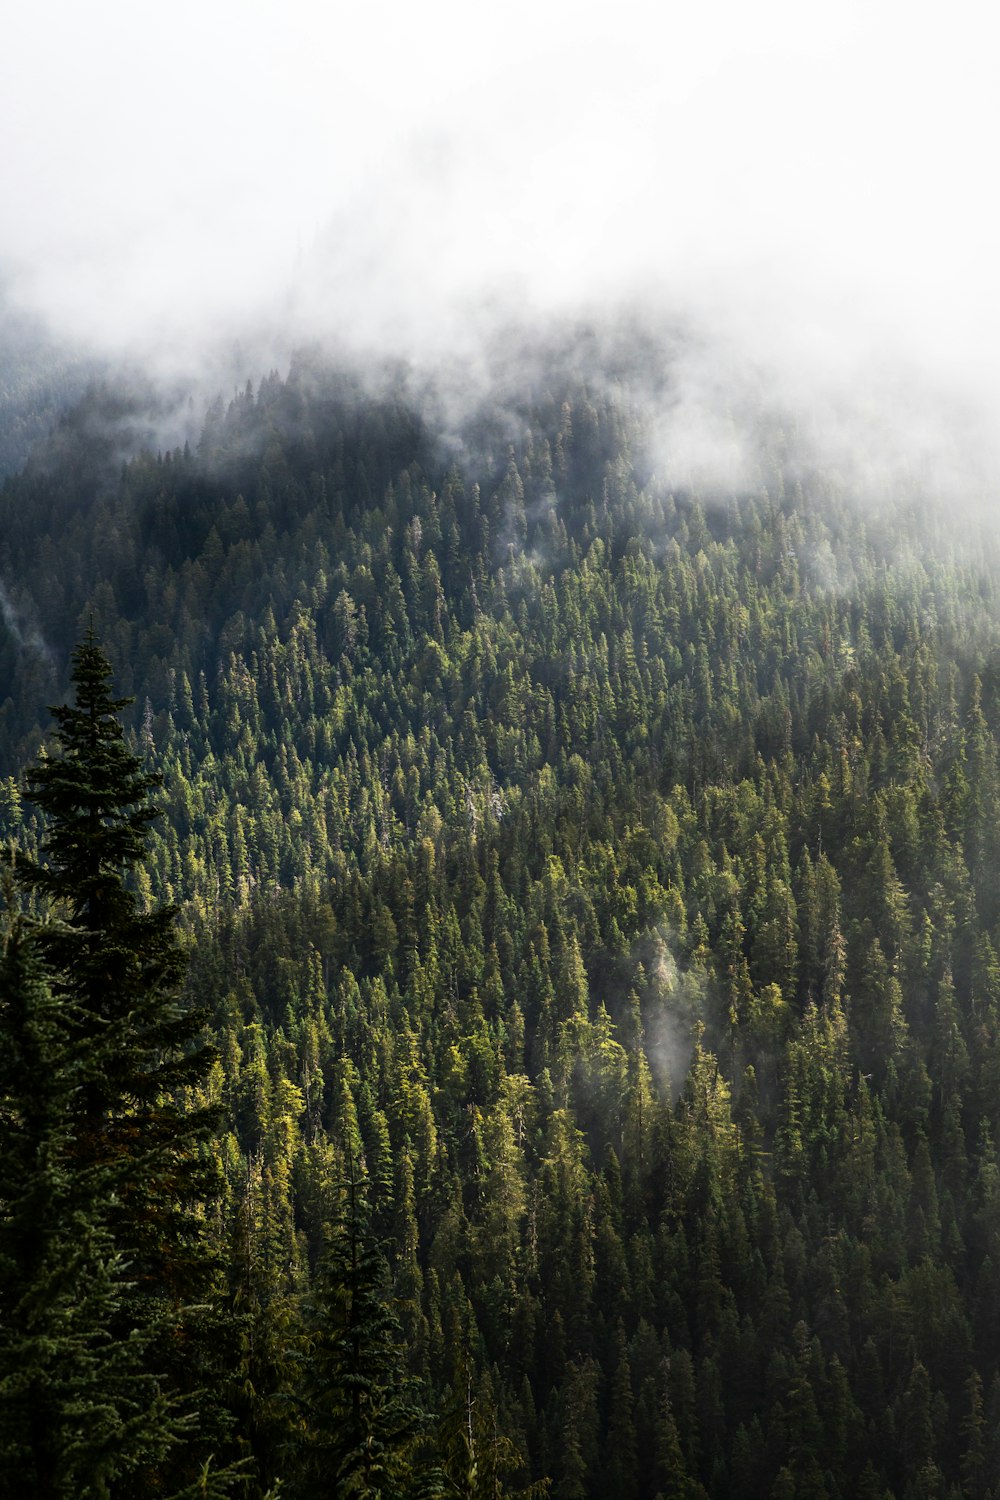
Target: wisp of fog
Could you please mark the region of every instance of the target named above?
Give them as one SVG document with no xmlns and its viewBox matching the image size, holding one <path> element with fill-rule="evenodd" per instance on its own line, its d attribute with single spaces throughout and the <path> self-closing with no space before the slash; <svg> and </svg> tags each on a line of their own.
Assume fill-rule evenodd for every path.
<svg viewBox="0 0 1000 1500">
<path fill-rule="evenodd" d="M 218 351 L 239 341 L 247 366 L 280 363 L 303 342 L 431 367 L 484 368 L 480 345 L 506 323 L 536 330 L 559 318 L 600 321 L 620 313 L 687 333 L 661 426 L 673 482 L 729 491 L 752 477 L 755 412 L 784 409 L 817 462 L 839 466 L 861 494 L 875 494 L 912 474 L 950 498 L 989 495 L 1000 467 L 995 431 L 1000 389 L 997 218 L 991 160 L 1000 114 L 981 8 L 886 4 L 803 7 L 786 0 L 594 7 L 518 0 L 492 11 L 438 0 L 417 8 L 383 0 L 362 7 L 322 6 L 309 0 L 183 0 L 158 12 L 113 0 L 44 0 L 7 18 L 0 64 L 0 269 L 8 302 L 46 323 L 51 336 L 172 378 L 220 368 Z"/>
</svg>

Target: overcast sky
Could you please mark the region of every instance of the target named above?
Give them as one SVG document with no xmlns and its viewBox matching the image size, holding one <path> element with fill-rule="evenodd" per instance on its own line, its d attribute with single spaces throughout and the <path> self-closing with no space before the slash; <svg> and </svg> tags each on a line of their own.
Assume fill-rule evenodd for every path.
<svg viewBox="0 0 1000 1500">
<path fill-rule="evenodd" d="M 44 315 L 58 332 L 183 363 L 204 342 L 263 320 L 408 351 L 449 349 L 489 306 L 520 307 L 534 318 L 550 309 L 602 306 L 636 293 L 695 313 L 794 386 L 803 369 L 843 383 L 874 361 L 899 361 L 992 410 L 1000 385 L 996 147 L 1000 137 L 995 41 L 987 6 L 802 0 L 708 0 L 592 7 L 557 0 L 326 3 L 303 0 L 180 0 L 154 9 L 134 0 L 37 0 L 5 16 L 0 65 L 0 255 L 15 299 Z"/>
</svg>

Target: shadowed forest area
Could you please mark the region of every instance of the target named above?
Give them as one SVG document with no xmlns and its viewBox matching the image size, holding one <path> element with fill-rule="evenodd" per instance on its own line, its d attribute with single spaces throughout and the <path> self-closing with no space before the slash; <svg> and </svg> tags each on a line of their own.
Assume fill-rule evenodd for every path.
<svg viewBox="0 0 1000 1500">
<path fill-rule="evenodd" d="M 390 375 L 375 394 L 354 375 L 305 358 L 209 409 L 199 441 L 167 451 L 130 451 L 123 433 L 144 428 L 137 397 L 93 385 L 0 492 L 0 829 L 12 861 L 0 1018 L 5 1061 L 0 1070 L 0 1449 L 26 1495 L 336 1497 L 599 1500 L 1000 1500 L 1000 547 L 985 521 L 944 512 L 916 491 L 861 505 L 835 473 L 804 469 L 779 422 L 761 438 L 759 482 L 733 496 L 671 492 L 658 477 L 645 411 L 625 385 L 557 365 L 518 395 L 484 397 L 455 432 Z"/>
</svg>

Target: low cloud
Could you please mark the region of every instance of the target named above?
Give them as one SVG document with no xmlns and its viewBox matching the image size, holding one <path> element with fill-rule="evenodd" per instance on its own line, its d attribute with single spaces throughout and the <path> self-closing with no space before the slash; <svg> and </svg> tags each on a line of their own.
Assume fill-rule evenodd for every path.
<svg viewBox="0 0 1000 1500">
<path fill-rule="evenodd" d="M 1000 468 L 994 434 L 1000 402 L 1000 305 L 992 153 L 1000 118 L 982 16 L 855 0 L 820 11 L 781 0 L 656 8 L 630 0 L 612 16 L 557 1 L 478 14 L 450 0 L 409 11 L 386 0 L 354 11 L 322 11 L 303 0 L 180 2 L 157 15 L 119 0 L 99 0 L 82 11 L 65 0 L 42 0 L 9 18 L 0 65 L 1 278 L 15 304 L 43 318 L 54 333 L 165 379 L 257 378 L 307 343 L 369 365 L 400 359 L 436 390 L 446 429 L 461 430 L 468 394 L 497 374 L 497 330 L 615 322 L 626 312 L 668 332 L 672 380 L 652 379 L 662 482 L 713 496 L 755 485 L 771 461 L 760 433 L 779 430 L 800 473 L 832 472 L 869 501 L 913 481 L 948 498 L 992 491 Z"/>
<path fill-rule="evenodd" d="M 54 668 L 55 656 L 36 625 L 29 619 L 26 611 L 18 607 L 4 583 L 0 579 L 0 615 L 9 635 L 14 641 L 20 651 L 36 657 L 50 669 Z"/>
</svg>

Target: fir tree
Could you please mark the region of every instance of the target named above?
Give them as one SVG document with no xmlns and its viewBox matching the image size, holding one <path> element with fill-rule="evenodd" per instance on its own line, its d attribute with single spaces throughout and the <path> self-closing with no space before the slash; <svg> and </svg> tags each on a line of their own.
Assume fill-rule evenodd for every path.
<svg viewBox="0 0 1000 1500">
<path fill-rule="evenodd" d="M 75 1150 L 72 1106 L 92 1059 L 71 1041 L 69 1008 L 52 993 L 39 959 L 37 939 L 15 921 L 0 964 L 0 1491 L 43 1500 L 110 1495 L 127 1476 L 161 1458 L 176 1434 L 168 1406 L 146 1364 L 150 1341 L 149 1330 L 115 1333 L 128 1291 L 127 1269 L 106 1224 L 116 1185 L 111 1170 L 81 1161 Z"/>
<path fill-rule="evenodd" d="M 419 1450 L 429 1420 L 420 1402 L 416 1381 L 407 1374 L 400 1327 L 388 1297 L 388 1270 L 371 1234 L 366 1196 L 352 1157 L 341 1210 L 333 1223 L 319 1264 L 308 1314 L 313 1336 L 302 1396 L 307 1426 L 302 1482 L 295 1491 L 308 1499 L 333 1494 L 367 1500 L 397 1500 L 440 1493 L 434 1471 L 421 1461 Z"/>
<path fill-rule="evenodd" d="M 205 1302 L 217 1272 L 205 1229 L 204 1204 L 214 1190 L 214 1169 L 204 1144 L 215 1121 L 214 1110 L 187 1107 L 182 1092 L 203 1087 L 215 1053 L 202 1039 L 203 1017 L 185 1005 L 179 993 L 185 963 L 170 907 L 144 912 L 131 879 L 144 855 L 150 825 L 159 814 L 149 795 L 161 783 L 128 747 L 119 715 L 128 700 L 112 698 L 110 664 L 90 633 L 73 654 L 75 704 L 52 709 L 57 725 L 53 755 L 42 756 L 27 777 L 29 798 L 47 816 L 39 860 L 15 856 L 14 876 L 20 887 L 41 897 L 54 918 L 38 928 L 36 943 L 62 1007 L 65 1047 L 79 1058 L 74 1090 L 64 1103 L 76 1170 L 112 1187 L 100 1209 L 112 1252 L 128 1266 L 128 1289 L 109 1325 L 112 1336 L 132 1336 L 146 1351 L 146 1369 L 156 1372 L 157 1401 L 165 1400 L 185 1435 L 165 1469 L 156 1455 L 146 1480 L 167 1490 L 191 1476 L 223 1438 L 217 1411 L 198 1389 L 209 1378 Z"/>
<path fill-rule="evenodd" d="M 43 897 L 61 919 L 40 929 L 38 944 L 61 988 L 73 1001 L 79 1036 L 105 1034 L 102 1068 L 85 1079 L 77 1108 L 80 1149 L 96 1160 L 130 1160 L 136 1167 L 123 1199 L 122 1237 L 130 1252 L 140 1254 L 142 1280 L 180 1290 L 189 1271 L 183 1247 L 188 1246 L 195 1268 L 203 1261 L 190 1205 L 198 1197 L 195 1143 L 208 1132 L 211 1115 L 185 1110 L 178 1101 L 178 1089 L 203 1083 L 215 1054 L 201 1039 L 204 1017 L 187 1009 L 178 996 L 185 965 L 170 907 L 144 912 L 128 879 L 145 855 L 149 826 L 160 814 L 149 798 L 162 779 L 146 771 L 126 743 L 119 713 L 130 700 L 110 697 L 110 665 L 91 634 L 74 653 L 75 705 L 55 707 L 57 754 L 41 757 L 27 777 L 29 798 L 47 817 L 39 862 L 18 856 L 14 868 L 19 885 Z"/>
</svg>

